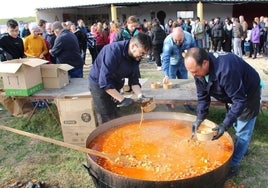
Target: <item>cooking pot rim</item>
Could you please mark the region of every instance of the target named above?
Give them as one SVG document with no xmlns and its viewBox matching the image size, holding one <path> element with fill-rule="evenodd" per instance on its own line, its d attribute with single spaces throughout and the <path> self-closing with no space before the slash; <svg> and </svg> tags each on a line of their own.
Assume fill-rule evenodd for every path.
<svg viewBox="0 0 268 188">
<path fill-rule="evenodd" d="M 142 114 L 138 113 L 137 114 L 133 114 L 117 118 L 103 124 L 99 126 L 93 131 L 90 133 L 87 139 L 86 143 L 86 147 L 89 147 L 88 146 L 93 139 L 101 133 L 114 127 L 120 126 L 130 122 L 137 121 L 141 120 L 140 119 L 141 115 Z M 177 112 L 150 112 L 144 114 L 144 120 L 150 120 L 171 119 L 176 119 L 188 121 L 194 122 L 192 121 L 196 120 L 196 116 L 190 114 Z M 195 178 L 206 175 L 209 175 L 218 169 L 229 164 L 232 154 L 231 154 L 228 160 L 227 160 L 220 166 L 204 174 L 202 174 L 198 176 L 181 179 L 176 180 L 162 181 L 143 180 L 141 181 L 152 182 L 163 182 L 178 181 L 182 180 L 185 181 L 190 181 Z M 99 168 L 106 173 L 117 176 L 118 177 L 127 178 L 134 181 L 140 181 L 140 179 L 139 179 L 123 176 L 119 174 L 110 171 L 97 164 L 92 158 L 90 154 L 87 154 L 87 158 L 88 160 Z M 211 121 L 206 119 L 203 123 L 207 125 L 205 126 L 213 127 L 217 125 L 215 123 Z M 233 146 L 234 145 L 232 137 L 230 136 L 228 132 L 225 132 L 224 134 Z M 234 147 L 232 147 L 232 152 L 230 153 L 233 153 L 234 149 Z M 91 166 L 88 168 L 92 169 L 94 171 Z"/>
</svg>

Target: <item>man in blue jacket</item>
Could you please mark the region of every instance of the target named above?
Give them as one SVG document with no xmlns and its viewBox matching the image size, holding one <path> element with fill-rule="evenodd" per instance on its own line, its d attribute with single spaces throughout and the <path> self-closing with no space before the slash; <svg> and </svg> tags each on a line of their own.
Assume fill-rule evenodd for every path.
<svg viewBox="0 0 268 188">
<path fill-rule="evenodd" d="M 64 29 L 61 23 L 62 22 L 57 21 L 52 24 L 52 28 L 56 36 L 57 36 L 54 43 L 53 47 L 49 51 L 51 55 L 55 58 L 56 58 L 56 63 L 59 64 L 68 64 L 74 67 L 74 68 L 68 71 L 69 76 L 72 78 L 83 78 L 83 69 L 84 63 L 82 58 L 80 54 L 80 49 L 77 37 L 69 30 L 68 29 Z"/>
<path fill-rule="evenodd" d="M 182 27 L 177 27 L 175 28 L 174 28 L 172 33 L 167 36 L 164 41 L 163 47 L 162 60 L 162 69 L 164 76 L 163 83 L 168 83 L 169 78 L 170 79 L 186 79 L 188 78 L 188 74 L 184 64 L 184 56 L 183 58 L 184 51 L 192 47 L 195 47 L 195 41 L 192 36 L 191 34 L 186 31 L 183 31 Z"/>
<path fill-rule="evenodd" d="M 188 32 L 183 30 L 181 26 L 173 29 L 172 33 L 168 35 L 165 39 L 163 44 L 162 63 L 162 71 L 164 75 L 163 82 L 164 83 L 168 83 L 170 78 L 171 79 L 187 79 L 188 77 L 188 73 L 185 67 L 184 62 L 184 55 L 186 50 L 192 47 L 195 47 L 195 41 L 191 34 Z M 184 107 L 188 110 L 193 111 L 195 110 L 193 106 L 191 105 L 184 105 Z M 167 105 L 168 109 L 170 110 L 175 107 L 171 105 Z"/>
<path fill-rule="evenodd" d="M 126 98 L 120 93 L 120 89 L 124 86 L 125 78 L 129 79 L 133 91 L 139 98 L 143 98 L 141 87 L 139 81 L 139 65 L 140 61 L 145 54 L 152 48 L 152 43 L 151 39 L 147 34 L 140 33 L 128 40 L 121 41 L 112 43 L 104 46 L 104 47 L 98 55 L 92 67 L 89 72 L 89 85 L 90 89 L 98 119 L 98 123 L 101 124 L 108 121 L 118 117 L 117 111 L 118 107 L 128 106 L 134 102 L 132 98 Z"/>
<path fill-rule="evenodd" d="M 192 125 L 192 135 L 193 135 L 207 115 L 209 111 L 210 102 L 212 97 L 228 105 L 229 107 L 225 117 L 223 121 L 212 130 L 216 132 L 213 140 L 220 138 L 229 127 L 233 126 L 235 130 L 236 140 L 235 139 L 234 153 L 231 160 L 231 167 L 228 176 L 228 178 L 238 174 L 238 167 L 241 161 L 248 149 L 253 131 L 257 115 L 259 114 L 261 92 L 260 79 L 259 75 L 254 68 L 253 68 L 241 58 L 231 53 L 207 53 L 203 48 L 190 48 L 187 52 L 185 59 L 185 65 L 188 71 L 191 72 L 194 77 L 197 90 L 197 96 L 198 100 L 197 109 L 197 120 Z"/>
</svg>

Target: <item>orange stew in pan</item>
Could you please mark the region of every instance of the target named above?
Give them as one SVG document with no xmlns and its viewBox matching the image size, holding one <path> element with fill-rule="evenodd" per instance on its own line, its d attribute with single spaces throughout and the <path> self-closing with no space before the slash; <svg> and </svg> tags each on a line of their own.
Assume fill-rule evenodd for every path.
<svg viewBox="0 0 268 188">
<path fill-rule="evenodd" d="M 112 172 L 128 177 L 137 179 L 157 181 L 167 181 L 183 179 L 201 175 L 217 168 L 230 159 L 233 151 L 233 144 L 229 137 L 223 135 L 220 139 L 213 141 L 199 141 L 190 138 L 191 136 L 191 129 L 190 122 L 178 120 L 145 120 L 140 127 L 140 122 L 134 122 L 115 127 L 108 130 L 95 137 L 88 147 L 105 153 L 118 154 L 118 156 L 129 156 L 130 162 L 133 158 L 133 164 L 130 166 L 126 166 L 114 163 L 98 157 L 92 157 L 100 166 Z"/>
</svg>

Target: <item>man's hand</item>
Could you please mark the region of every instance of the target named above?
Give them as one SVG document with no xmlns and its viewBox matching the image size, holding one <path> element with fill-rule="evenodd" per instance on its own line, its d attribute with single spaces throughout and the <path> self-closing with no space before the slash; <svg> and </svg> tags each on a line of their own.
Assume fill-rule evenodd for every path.
<svg viewBox="0 0 268 188">
<path fill-rule="evenodd" d="M 165 84 L 169 83 L 169 77 L 167 76 L 166 75 L 163 79 L 163 84 Z"/>
<path fill-rule="evenodd" d="M 130 98 L 124 98 L 121 102 L 117 104 L 117 107 L 121 107 L 128 106 L 134 103 L 134 100 Z"/>
<path fill-rule="evenodd" d="M 228 128 L 228 126 L 224 125 L 226 124 L 221 123 L 220 124 L 213 128 L 212 130 L 217 132 L 218 133 L 214 136 L 212 140 L 215 140 L 221 137 Z"/>
<path fill-rule="evenodd" d="M 201 120 L 197 119 L 196 121 L 192 123 L 192 138 L 194 136 L 198 128 L 201 124 L 203 121 L 204 120 Z"/>
<path fill-rule="evenodd" d="M 145 106 L 153 100 L 153 98 L 151 97 L 146 97 L 143 95 L 142 95 L 138 98 L 137 102 L 141 104 L 141 106 Z"/>
</svg>

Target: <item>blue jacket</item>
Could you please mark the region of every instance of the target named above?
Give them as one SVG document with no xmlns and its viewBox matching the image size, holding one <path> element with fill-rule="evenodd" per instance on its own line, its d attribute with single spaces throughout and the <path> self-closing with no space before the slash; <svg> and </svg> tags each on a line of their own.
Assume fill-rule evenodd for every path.
<svg viewBox="0 0 268 188">
<path fill-rule="evenodd" d="M 93 84 L 98 86 L 106 90 L 109 89 L 115 89 L 119 90 L 123 87 L 124 83 L 124 78 L 128 78 L 132 85 L 139 85 L 139 61 L 134 60 L 128 54 L 129 40 L 120 41 L 111 43 L 112 44 L 105 45 L 98 55 L 92 67 L 89 72 L 89 85 Z"/>
<path fill-rule="evenodd" d="M 228 103 L 232 104 L 231 107 L 227 113 L 223 122 L 226 126 L 231 126 L 238 118 L 242 120 L 248 120 L 254 117 L 258 114 L 260 106 L 260 78 L 258 73 L 247 63 L 242 59 L 235 55 L 231 53 L 226 53 L 218 54 L 214 53 L 209 53 L 210 60 L 209 61 L 209 78 L 207 83 L 204 79 L 195 77 L 195 81 L 197 89 L 198 104 L 197 107 L 197 115 L 198 119 L 205 119 L 208 113 L 209 106 L 211 101 L 211 96 L 220 101 L 224 103 Z"/>
<path fill-rule="evenodd" d="M 174 65 L 185 62 L 184 61 L 184 57 L 183 59 L 182 53 L 186 50 L 192 47 L 195 47 L 195 43 L 194 39 L 191 34 L 186 31 L 184 31 L 184 40 L 181 46 L 177 46 L 176 43 L 174 43 L 172 35 L 172 33 L 167 36 L 164 41 L 163 47 L 162 60 L 162 69 L 165 76 L 169 76 L 169 67 L 170 65 Z"/>
<path fill-rule="evenodd" d="M 80 50 L 78 40 L 77 38 L 71 31 L 67 30 L 63 30 L 60 34 L 60 35 L 56 37 L 54 44 L 51 50 L 50 51 L 51 55 L 55 57 L 58 64 L 68 64 L 76 68 L 82 68 L 84 64 L 80 54 Z"/>
</svg>

